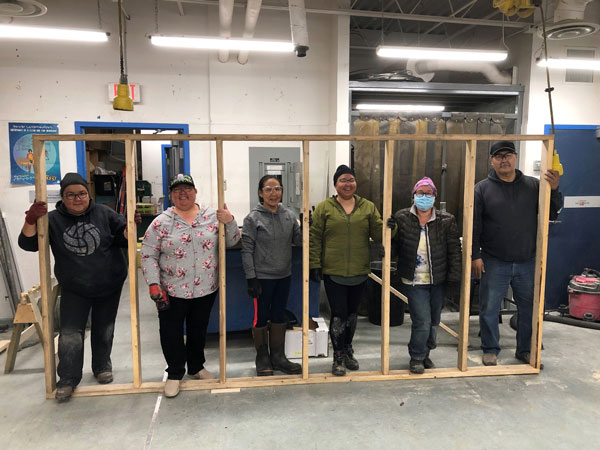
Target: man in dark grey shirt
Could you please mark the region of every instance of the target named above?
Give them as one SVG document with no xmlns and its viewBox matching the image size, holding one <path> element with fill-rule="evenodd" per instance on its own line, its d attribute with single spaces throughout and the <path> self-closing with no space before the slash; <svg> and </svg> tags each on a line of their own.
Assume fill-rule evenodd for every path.
<svg viewBox="0 0 600 450">
<path fill-rule="evenodd" d="M 510 285 L 518 309 L 516 358 L 529 364 L 532 329 L 532 315 L 538 208 L 539 179 L 525 175 L 516 168 L 517 157 L 514 142 L 501 141 L 492 145 L 490 151 L 492 169 L 487 178 L 475 185 L 472 261 L 472 274 L 481 280 L 479 293 L 481 345 L 484 365 L 496 365 L 500 349 L 498 320 L 501 303 Z M 558 171 L 548 170 L 543 177 L 551 185 L 550 219 L 555 219 L 562 206 L 562 194 L 558 191 L 559 177 Z"/>
</svg>

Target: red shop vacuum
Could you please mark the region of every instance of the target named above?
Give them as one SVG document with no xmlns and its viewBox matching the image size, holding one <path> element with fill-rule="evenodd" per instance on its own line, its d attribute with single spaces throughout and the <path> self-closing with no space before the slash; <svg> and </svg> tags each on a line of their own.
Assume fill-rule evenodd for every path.
<svg viewBox="0 0 600 450">
<path fill-rule="evenodd" d="M 581 275 L 573 276 L 570 281 L 568 286 L 569 302 L 569 315 L 576 318 L 588 321 L 600 321 L 600 272 L 596 270 L 586 268 Z"/>
</svg>

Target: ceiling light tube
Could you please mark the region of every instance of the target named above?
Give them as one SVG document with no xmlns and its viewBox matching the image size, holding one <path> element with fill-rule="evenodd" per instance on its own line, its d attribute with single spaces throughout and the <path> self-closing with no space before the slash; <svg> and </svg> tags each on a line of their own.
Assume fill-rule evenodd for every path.
<svg viewBox="0 0 600 450">
<path fill-rule="evenodd" d="M 44 28 L 23 26 L 5 25 L 0 25 L 0 38 L 19 39 L 61 40 L 66 41 L 91 42 L 104 42 L 108 41 L 108 36 L 106 32 L 55 28 Z"/>
<path fill-rule="evenodd" d="M 355 105 L 357 110 L 378 111 L 403 112 L 440 112 L 444 111 L 445 107 L 441 105 L 419 105 L 397 104 L 371 104 L 363 103 Z"/>
<path fill-rule="evenodd" d="M 377 55 L 381 57 L 404 59 L 437 60 L 460 61 L 495 62 L 504 61 L 507 57 L 507 51 L 493 50 L 450 49 L 429 48 L 421 47 L 385 46 L 378 46 L 376 50 Z"/>
<path fill-rule="evenodd" d="M 546 59 L 539 59 L 536 64 L 541 67 L 546 67 L 560 69 L 588 70 L 600 70 L 600 60 L 590 59 L 551 58 L 547 61 Z"/>
<path fill-rule="evenodd" d="M 232 50 L 258 51 L 273 52 L 294 52 L 294 46 L 292 42 L 277 41 L 259 40 L 252 39 L 250 40 L 226 38 L 190 37 L 151 36 L 151 44 L 158 46 L 176 48 L 203 49 Z"/>
</svg>

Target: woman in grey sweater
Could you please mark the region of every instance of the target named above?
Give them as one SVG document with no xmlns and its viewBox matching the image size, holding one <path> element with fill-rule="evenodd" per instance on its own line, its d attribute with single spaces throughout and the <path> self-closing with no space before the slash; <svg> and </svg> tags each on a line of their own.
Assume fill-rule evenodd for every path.
<svg viewBox="0 0 600 450">
<path fill-rule="evenodd" d="M 301 373 L 301 365 L 289 361 L 285 356 L 284 350 L 286 326 L 285 311 L 290 288 L 292 259 L 292 244 L 302 245 L 302 232 L 293 212 L 280 205 L 283 189 L 279 179 L 272 175 L 264 175 L 259 182 L 258 193 L 260 204 L 256 206 L 244 220 L 242 238 L 242 261 L 248 285 L 248 294 L 256 299 L 257 311 L 257 318 L 252 331 L 257 352 L 256 361 L 256 371 L 258 376 L 272 375 L 274 369 L 290 374 Z"/>
</svg>

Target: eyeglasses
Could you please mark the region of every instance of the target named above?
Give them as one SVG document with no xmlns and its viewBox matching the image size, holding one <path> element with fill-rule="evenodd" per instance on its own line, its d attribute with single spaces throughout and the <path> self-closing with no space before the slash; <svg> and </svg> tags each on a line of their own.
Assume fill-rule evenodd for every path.
<svg viewBox="0 0 600 450">
<path fill-rule="evenodd" d="M 85 199 L 89 196 L 87 191 L 82 191 L 76 194 L 72 192 L 67 192 L 69 193 L 64 194 L 64 198 L 70 201 L 74 200 L 76 197 L 81 200 Z"/>
<path fill-rule="evenodd" d="M 423 197 L 432 198 L 436 196 L 432 193 L 430 193 L 416 192 L 415 195 L 416 197 L 421 198 Z"/>
<path fill-rule="evenodd" d="M 341 178 L 337 180 L 339 181 L 337 182 L 342 183 L 352 183 L 356 182 L 355 178 Z"/>
<path fill-rule="evenodd" d="M 186 186 L 178 186 L 172 189 L 171 188 L 171 192 L 179 193 L 180 192 L 189 192 L 195 189 L 193 187 L 189 185 L 184 185 Z"/>
<path fill-rule="evenodd" d="M 492 158 L 498 161 L 506 160 L 510 159 L 517 154 L 513 153 L 514 152 L 508 152 L 506 153 L 501 153 L 503 154 L 498 153 L 493 155 Z"/>
<path fill-rule="evenodd" d="M 281 186 L 277 186 L 273 187 L 268 186 L 262 188 L 262 191 L 268 194 L 274 191 L 274 192 L 278 193 L 282 191 L 283 190 Z"/>
</svg>

